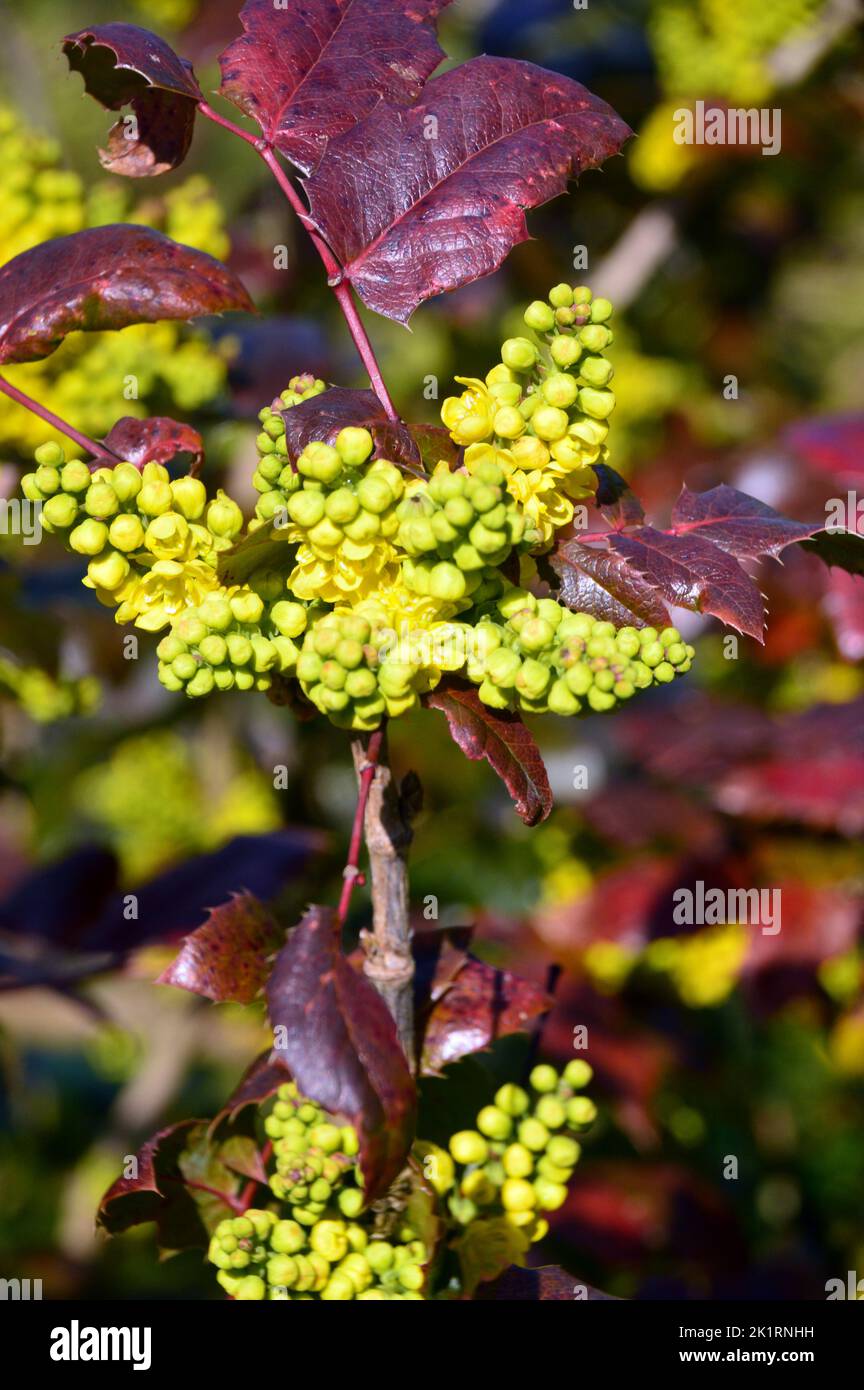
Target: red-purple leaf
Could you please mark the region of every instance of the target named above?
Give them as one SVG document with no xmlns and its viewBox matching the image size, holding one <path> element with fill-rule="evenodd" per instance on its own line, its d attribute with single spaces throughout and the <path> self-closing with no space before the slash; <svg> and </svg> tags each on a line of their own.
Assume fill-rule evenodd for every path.
<svg viewBox="0 0 864 1390">
<path fill-rule="evenodd" d="M 306 0 L 301 4 L 275 6 L 272 0 L 248 0 L 239 14 L 245 33 L 231 43 L 220 58 L 223 94 L 259 125 L 266 140 L 308 174 L 319 162 L 329 139 L 350 129 L 382 100 L 406 105 L 418 98 L 424 83 L 444 56 L 433 31 L 436 18 L 451 0 Z"/>
<path fill-rule="evenodd" d="M 277 1041 L 271 1058 L 289 1068 L 301 1092 L 357 1128 L 366 1196 L 370 1201 L 384 1192 L 403 1167 L 414 1136 L 416 1097 L 415 1087 L 389 1011 L 372 984 L 342 954 L 337 920 L 332 909 L 317 907 L 308 911 L 276 959 L 267 989 L 269 1016 Z"/>
<path fill-rule="evenodd" d="M 755 559 L 768 555 L 775 557 L 789 544 L 809 538 L 822 529 L 823 523 L 813 525 L 795 522 L 783 517 L 764 503 L 727 485 L 723 484 L 702 493 L 691 492 L 685 485 L 673 509 L 671 531 L 678 536 L 699 536 L 739 559 Z"/>
<path fill-rule="evenodd" d="M 125 416 L 116 422 L 103 442 L 113 453 L 141 468 L 150 460 L 167 465 L 179 452 L 192 454 L 190 474 L 197 477 L 204 462 L 204 446 L 202 437 L 198 430 L 167 417 L 152 417 L 144 419 Z"/>
<path fill-rule="evenodd" d="M 422 102 L 406 110 L 381 103 L 364 121 L 329 145 L 326 158 L 306 185 L 313 216 L 345 268 L 345 274 L 369 308 L 404 323 L 423 300 L 496 271 L 514 245 L 528 238 L 525 212 L 566 191 L 567 181 L 618 152 L 630 132 L 610 107 L 573 80 L 520 61 L 481 56 L 429 82 Z"/>
<path fill-rule="evenodd" d="M 388 459 L 423 477 L 421 448 L 411 431 L 418 428 L 428 434 L 432 426 L 412 427 L 390 419 L 374 392 L 335 387 L 283 411 L 289 456 L 295 461 L 311 441 L 333 442 L 341 429 L 347 426 L 363 427 L 369 431 L 375 443 L 375 456 Z M 450 451 L 440 455 L 445 458 L 453 457 L 452 440 Z M 439 433 L 449 439 L 447 432 L 442 428 Z"/>
<path fill-rule="evenodd" d="M 270 959 L 283 943 L 284 933 L 264 905 L 249 893 L 240 893 L 210 912 L 207 921 L 185 938 L 178 956 L 159 976 L 157 983 L 176 986 L 204 996 L 216 1002 L 251 1003 L 259 996 L 268 979 Z"/>
<path fill-rule="evenodd" d="M 132 24 L 112 23 L 79 31 L 63 40 L 63 49 L 72 70 L 82 73 L 86 91 L 109 110 L 116 111 L 129 104 L 134 112 L 134 122 L 118 121 L 110 132 L 107 150 L 100 151 L 100 162 L 112 172 L 133 177 L 153 176 L 175 168 L 184 160 L 192 139 L 196 106 L 202 95 L 190 64 L 176 54 L 164 40 L 147 30 Z"/>
<path fill-rule="evenodd" d="M 478 1301 L 618 1301 L 615 1296 L 604 1293 L 578 1279 L 558 1266 L 543 1266 L 531 1269 L 523 1268 L 513 1265 L 495 1280 L 481 1284 L 473 1297 Z"/>
<path fill-rule="evenodd" d="M 135 1157 L 135 1176 L 118 1178 L 100 1200 L 97 1221 L 111 1235 L 143 1223 L 156 1222 L 160 1248 L 166 1253 L 205 1245 L 208 1232 L 219 1219 L 233 1214 L 232 1201 L 242 1185 L 242 1179 L 219 1163 L 217 1143 L 209 1138 L 201 1121 L 187 1120 L 158 1132 L 142 1146 Z M 216 1187 L 224 1193 L 224 1201 L 212 1194 L 201 1193 L 186 1186 L 189 1181 L 205 1182 L 204 1173 L 218 1182 L 204 1184 Z"/>
<path fill-rule="evenodd" d="M 609 545 L 643 580 L 652 584 L 667 601 L 678 606 L 711 614 L 744 633 L 762 641 L 764 632 L 764 604 L 758 587 L 731 555 L 697 534 L 677 535 L 647 526 L 634 531 L 610 534 Z"/>
<path fill-rule="evenodd" d="M 49 356 L 70 332 L 113 330 L 135 324 L 169 319 L 184 320 L 228 310 L 251 310 L 253 306 L 243 286 L 227 268 L 207 254 L 182 245 L 150 228 L 129 225 L 106 225 L 47 241 L 19 255 L 0 268 L 0 362 L 26 362 Z"/>
<path fill-rule="evenodd" d="M 291 1080 L 291 1074 L 282 1062 L 273 1060 L 269 1050 L 260 1054 L 249 1066 L 234 1091 L 211 1123 L 211 1132 L 216 1131 L 224 1120 L 232 1121 L 242 1109 L 249 1105 L 260 1105 L 274 1094 L 279 1086 Z"/>
<path fill-rule="evenodd" d="M 452 738 L 471 761 L 486 760 L 505 784 L 518 814 L 527 825 L 533 825 L 545 819 L 552 810 L 553 800 L 544 763 L 533 737 L 518 715 L 503 711 L 494 711 L 481 702 L 475 688 L 452 678 L 426 696 L 424 703 L 445 713 Z"/>
<path fill-rule="evenodd" d="M 589 546 L 575 540 L 568 540 L 549 556 L 549 563 L 560 579 L 560 601 L 572 610 L 586 612 L 603 621 L 611 621 L 618 627 L 634 625 L 664 627 L 670 623 L 669 614 L 656 589 L 622 558 L 606 549 Z"/>
<path fill-rule="evenodd" d="M 487 1049 L 499 1038 L 509 1034 L 529 1031 L 536 1020 L 548 1011 L 552 1004 L 552 998 L 537 985 L 505 970 L 498 969 L 467 955 L 464 962 L 436 997 L 433 985 L 433 1000 L 423 1023 L 420 1069 L 423 1075 L 440 1075 L 444 1067 L 470 1054 Z"/>
</svg>

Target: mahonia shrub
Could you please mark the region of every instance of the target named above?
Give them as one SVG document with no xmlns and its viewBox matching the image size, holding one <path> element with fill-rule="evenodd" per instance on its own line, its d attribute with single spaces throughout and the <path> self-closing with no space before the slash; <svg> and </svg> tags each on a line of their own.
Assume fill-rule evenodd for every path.
<svg viewBox="0 0 864 1390">
<path fill-rule="evenodd" d="M 235 891 L 188 937 L 159 981 L 240 1006 L 266 1001 L 272 1040 L 212 1122 L 182 1121 L 147 1141 L 133 1177 L 118 1179 L 100 1203 L 100 1223 L 112 1233 L 152 1218 L 164 1245 L 203 1247 L 227 1296 L 240 1301 L 469 1299 L 527 1258 L 566 1201 L 584 1130 L 594 1121 L 590 1063 L 574 1057 L 561 1072 L 535 1058 L 552 998 L 535 984 L 497 971 L 469 951 L 465 933 L 411 930 L 406 856 L 421 792 L 410 775 L 397 785 L 387 764 L 386 723 L 421 708 L 440 712 L 465 756 L 489 762 L 529 826 L 550 814 L 552 789 L 524 715 L 594 716 L 686 674 L 695 656 L 668 607 L 707 613 L 761 641 L 766 615 L 752 563 L 801 541 L 840 564 L 821 526 L 792 522 L 732 487 L 681 493 L 666 527 L 647 522 L 640 500 L 613 467 L 613 304 L 586 285 L 562 281 L 524 310 L 523 331 L 502 341 L 499 362 L 469 363 L 434 425 L 404 418 L 392 402 L 355 303 L 404 324 L 425 300 L 493 272 L 527 232 L 526 213 L 620 150 L 630 131 L 608 106 L 572 80 L 519 61 L 480 57 L 432 77 L 441 58 L 434 23 L 447 0 L 383 0 L 378 6 L 248 0 L 238 16 L 244 33 L 223 52 L 221 96 L 258 124 L 258 138 L 209 107 L 191 67 L 154 33 L 123 23 L 81 30 L 63 43 L 88 92 L 112 112 L 129 105 L 99 156 L 108 170 L 135 178 L 160 176 L 183 163 L 198 119 L 212 119 L 263 159 L 312 239 L 372 386 L 348 391 L 301 372 L 258 413 L 255 516 L 209 479 L 198 432 L 170 418 L 119 419 L 102 441 L 91 440 L 0 377 L 0 389 L 74 443 L 42 442 L 21 489 L 43 526 L 81 559 L 84 584 L 118 621 L 152 636 L 153 660 L 166 690 L 198 701 L 239 690 L 348 731 L 360 789 L 338 907 L 312 906 L 289 933 L 246 887 L 247 865 L 233 866 Z M 174 240 L 159 227 L 101 221 L 25 248 L 0 271 L 0 350 L 4 364 L 42 363 L 75 331 L 160 331 L 203 315 L 253 308 L 241 281 L 207 251 Z M 423 1078 L 451 1080 L 445 1069 L 509 1033 L 529 1033 L 524 1071 L 496 1084 L 469 1124 L 443 1134 L 429 1124 Z M 357 884 L 366 832 L 374 917 L 356 952 L 343 951 L 342 932 Z M 164 904 L 146 939 L 173 934 Z M 348 87 L 333 75 L 351 62 L 357 79 Z"/>
</svg>

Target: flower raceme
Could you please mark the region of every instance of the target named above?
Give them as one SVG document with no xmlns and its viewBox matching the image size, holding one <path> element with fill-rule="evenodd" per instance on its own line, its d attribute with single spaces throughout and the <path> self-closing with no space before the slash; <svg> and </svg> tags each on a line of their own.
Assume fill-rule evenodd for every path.
<svg viewBox="0 0 864 1390">
<path fill-rule="evenodd" d="M 348 425 L 329 442 L 312 439 L 292 461 L 286 437 L 286 412 L 324 392 L 324 383 L 308 374 L 294 377 L 280 397 L 261 411 L 255 486 L 260 496 L 246 534 L 272 525 L 295 549 L 278 567 L 264 560 L 244 584 L 222 584 L 217 564 L 245 532 L 242 510 L 221 490 L 212 498 L 200 478 L 175 478 L 159 463 L 90 469 L 52 442 L 36 450 L 36 469 L 21 480 L 24 495 L 41 506 L 42 524 L 87 560 L 85 584 L 124 622 L 162 635 L 157 649 L 159 678 L 167 688 L 194 698 L 229 689 L 268 691 L 278 679 L 295 681 L 306 700 L 339 727 L 367 730 L 411 710 L 451 672 L 476 685 L 481 700 L 492 709 L 565 715 L 608 710 L 650 685 L 667 683 L 689 668 L 694 654 L 675 629 L 619 628 L 533 594 L 534 557 L 549 549 L 557 529 L 572 520 L 575 502 L 592 496 L 598 482 L 593 465 L 607 458 L 608 418 L 612 410 L 610 304 L 584 288 L 560 284 L 525 310 L 526 336 L 509 338 L 487 378 L 459 377 L 464 392 L 445 401 L 441 416 L 465 454 L 455 470 L 443 461 L 419 479 L 379 455 L 368 429 Z M 518 571 L 526 587 L 510 582 Z"/>
<path fill-rule="evenodd" d="M 550 1230 L 546 1215 L 562 1207 L 581 1151 L 577 1136 L 590 1127 L 597 1115 L 595 1104 L 581 1092 L 593 1077 L 590 1065 L 575 1058 L 560 1073 L 548 1063 L 534 1066 L 526 1087 L 505 1083 L 476 1115 L 476 1128 L 454 1132 L 446 1149 L 420 1139 L 414 1143 L 413 1160 L 422 1171 L 434 1211 L 441 1239 L 439 1253 L 426 1245 L 410 1207 L 410 1183 L 401 1199 L 398 1179 L 385 1204 L 366 1205 L 356 1130 L 302 1095 L 294 1082 L 285 1082 L 259 1112 L 261 1135 L 273 1147 L 267 1170 L 268 1204 L 220 1221 L 212 1232 L 208 1257 L 226 1294 L 240 1301 L 336 1301 L 427 1300 L 455 1295 L 500 1272 L 504 1264 L 525 1262 L 526 1252 Z M 440 1275 L 447 1258 L 455 1271 L 445 1284 Z"/>
</svg>

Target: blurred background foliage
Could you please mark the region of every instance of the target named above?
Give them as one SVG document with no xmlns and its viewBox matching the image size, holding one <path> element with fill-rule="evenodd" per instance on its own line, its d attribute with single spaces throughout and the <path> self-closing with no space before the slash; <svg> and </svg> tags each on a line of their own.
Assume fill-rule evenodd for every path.
<svg viewBox="0 0 864 1390">
<path fill-rule="evenodd" d="M 762 575 L 771 613 L 767 645 L 733 639 L 692 613 L 679 618 L 700 657 L 687 683 L 652 693 L 618 718 L 534 722 L 556 794 L 556 811 L 541 829 L 524 830 L 488 768 L 465 762 L 432 712 L 399 721 L 390 736 L 396 768 L 417 770 L 426 789 L 411 868 L 417 916 L 431 894 L 444 924 L 475 923 L 478 953 L 542 981 L 552 962 L 564 967 L 544 1045 L 562 1060 L 585 1025 L 601 1113 L 571 1196 L 541 1254 L 621 1297 L 823 1297 L 825 1281 L 864 1268 L 864 1018 L 861 945 L 864 580 L 830 572 L 800 550 Z M 861 479 L 859 422 L 830 415 L 858 410 L 864 358 L 864 83 L 855 5 L 846 0 L 779 0 L 758 7 L 699 0 L 595 0 L 582 11 L 561 0 L 462 0 L 443 18 L 443 43 L 455 61 L 485 51 L 530 59 L 579 79 L 610 101 L 639 134 L 622 157 L 532 218 L 533 236 L 497 275 L 422 308 L 410 333 L 381 320 L 369 324 L 392 394 L 408 417 L 432 420 L 455 372 L 482 376 L 520 307 L 572 273 L 574 254 L 587 246 L 588 268 L 575 274 L 617 305 L 611 460 L 663 519 L 683 482 L 699 490 L 727 480 L 793 515 L 813 516 Z M 0 263 L 46 238 L 107 221 L 139 220 L 230 261 L 265 315 L 186 330 L 165 324 L 72 339 L 48 361 L 11 369 L 9 378 L 97 437 L 122 414 L 176 414 L 205 433 L 208 478 L 250 503 L 256 411 L 302 369 L 346 385 L 364 384 L 313 254 L 255 156 L 202 121 L 184 170 L 148 184 L 105 177 L 94 156 L 107 120 L 66 71 L 57 42 L 64 32 L 119 17 L 159 29 L 195 62 L 204 91 L 217 86 L 216 55 L 237 30 L 237 0 L 136 0 L 119 15 L 109 0 L 6 0 L 0 71 Z M 80 585 L 78 570 L 49 538 L 36 548 L 0 538 L 1 888 L 10 892 L 31 869 L 93 842 L 114 850 L 121 884 L 139 884 L 188 856 L 283 826 L 324 826 L 331 833 L 308 876 L 285 893 L 286 914 L 314 896 L 334 899 L 355 795 L 346 739 L 328 726 L 297 723 L 267 701 L 224 696 L 186 706 L 159 687 L 149 644 L 132 660 L 121 631 Z M 215 1287 L 195 1254 L 157 1265 L 148 1229 L 108 1244 L 93 1237 L 94 1204 L 128 1152 L 154 1127 L 217 1108 L 265 1037 L 260 1011 L 215 1006 L 151 983 L 172 951 L 150 948 L 75 991 L 19 990 L 0 993 L 0 1274 L 42 1277 L 53 1297 L 213 1297 Z M 783 931 L 774 938 L 740 926 L 681 928 L 671 920 L 672 887 L 696 881 L 783 888 Z M 672 113 L 697 99 L 781 110 L 781 152 L 674 144 Z M 0 492 L 9 497 L 45 426 L 4 399 L 0 407 Z M 426 1087 L 429 1119 L 478 1085 L 476 1059 Z M 289 270 L 274 270 L 276 245 L 288 247 Z M 352 931 L 366 920 L 358 893 Z"/>
</svg>

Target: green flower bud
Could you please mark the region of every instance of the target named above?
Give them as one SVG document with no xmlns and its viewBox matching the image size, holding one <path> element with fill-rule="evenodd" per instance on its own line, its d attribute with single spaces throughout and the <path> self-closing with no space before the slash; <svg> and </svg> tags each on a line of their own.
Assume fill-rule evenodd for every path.
<svg viewBox="0 0 864 1390">
<path fill-rule="evenodd" d="M 172 673 L 181 681 L 185 683 L 191 680 L 196 674 L 199 669 L 199 664 L 191 653 L 187 652 L 176 656 L 171 665 Z"/>
<path fill-rule="evenodd" d="M 495 1093 L 495 1104 L 508 1115 L 518 1117 L 524 1114 L 530 1105 L 529 1096 L 523 1088 L 513 1083 L 506 1083 Z"/>
<path fill-rule="evenodd" d="M 91 475 L 88 466 L 82 461 L 72 461 L 64 466 L 60 473 L 60 486 L 64 492 L 75 494 L 86 492 L 91 482 Z"/>
<path fill-rule="evenodd" d="M 528 327 L 538 332 L 543 333 L 551 331 L 554 326 L 555 320 L 554 311 L 546 302 L 537 300 L 531 303 L 524 312 L 524 321 Z"/>
<path fill-rule="evenodd" d="M 115 515 L 119 510 L 119 503 L 116 493 L 110 484 L 98 481 L 90 486 L 84 498 L 84 510 L 93 518 L 99 520 L 106 520 Z"/>
<path fill-rule="evenodd" d="M 598 356 L 588 356 L 582 358 L 579 369 L 580 377 L 592 387 L 605 387 L 614 374 L 612 365 L 606 358 Z"/>
<path fill-rule="evenodd" d="M 593 1101 L 587 1096 L 577 1096 L 569 1100 L 566 1105 L 567 1120 L 571 1127 L 578 1129 L 586 1127 L 592 1124 L 596 1118 L 597 1108 Z"/>
<path fill-rule="evenodd" d="M 380 1275 L 385 1273 L 393 1266 L 394 1253 L 392 1245 L 386 1241 L 373 1240 L 367 1246 L 365 1252 L 366 1261 L 373 1272 Z"/>
<path fill-rule="evenodd" d="M 556 1096 L 545 1095 L 540 1098 L 535 1108 L 536 1118 L 549 1130 L 561 1129 L 565 1124 L 567 1117 L 563 1103 Z"/>
<path fill-rule="evenodd" d="M 373 450 L 374 444 L 372 436 L 369 431 L 364 428 L 346 427 L 341 430 L 337 436 L 335 443 L 335 447 L 343 462 L 349 467 L 359 467 L 369 458 Z"/>
<path fill-rule="evenodd" d="M 582 353 L 582 346 L 579 340 L 574 336 L 562 334 L 554 338 L 550 346 L 550 354 L 555 365 L 564 370 L 569 369 L 578 361 Z"/>
<path fill-rule="evenodd" d="M 555 1091 L 559 1083 L 558 1074 L 553 1066 L 545 1064 L 539 1064 L 531 1070 L 529 1081 L 534 1090 L 542 1094 Z"/>
<path fill-rule="evenodd" d="M 120 588 L 128 577 L 130 569 L 129 564 L 124 555 L 114 550 L 109 549 L 97 559 L 91 560 L 87 570 L 88 576 L 97 587 L 110 591 Z"/>
<path fill-rule="evenodd" d="M 206 666 L 200 668 L 187 685 L 187 692 L 190 696 L 199 697 L 207 695 L 213 690 L 215 684 L 213 673 Z"/>
<path fill-rule="evenodd" d="M 270 1245 L 273 1250 L 281 1254 L 294 1254 L 301 1250 L 306 1242 L 306 1236 L 300 1224 L 292 1220 L 280 1220 L 274 1225 L 270 1237 Z"/>
<path fill-rule="evenodd" d="M 41 493 L 45 496 L 51 496 L 60 489 L 60 473 L 56 467 L 45 465 L 40 465 L 35 472 L 35 482 Z"/>
<path fill-rule="evenodd" d="M 504 405 L 496 411 L 493 420 L 493 431 L 501 439 L 510 440 L 518 438 L 524 433 L 526 426 L 525 419 L 519 410 L 513 405 Z"/>
<path fill-rule="evenodd" d="M 521 1122 L 518 1129 L 519 1142 L 533 1152 L 542 1152 L 546 1147 L 550 1135 L 544 1124 L 537 1119 L 528 1117 Z"/>
<path fill-rule="evenodd" d="M 466 581 L 464 575 L 457 566 L 449 562 L 443 561 L 433 566 L 429 574 L 429 594 L 433 597 L 441 600 L 456 601 L 464 597 L 467 591 Z"/>
<path fill-rule="evenodd" d="M 201 641 L 198 649 L 203 660 L 209 665 L 215 667 L 222 666 L 227 659 L 228 651 L 227 644 L 224 638 L 218 634 L 210 634 Z"/>
<path fill-rule="evenodd" d="M 512 1120 L 504 1111 L 493 1105 L 482 1108 L 477 1117 L 477 1128 L 485 1136 L 495 1141 L 502 1141 L 508 1138 L 512 1130 Z"/>
<path fill-rule="evenodd" d="M 44 522 L 52 529 L 65 530 L 73 525 L 77 517 L 79 509 L 77 499 L 63 492 L 49 498 L 43 505 L 42 516 Z"/>
<path fill-rule="evenodd" d="M 137 505 L 140 512 L 147 516 L 158 516 L 172 510 L 174 501 L 171 487 L 167 481 L 156 480 L 143 483 L 137 495 Z"/>
<path fill-rule="evenodd" d="M 533 1210 L 537 1204 L 537 1196 L 533 1185 L 524 1179 L 516 1178 L 507 1178 L 501 1189 L 501 1201 L 506 1211 L 515 1213 Z"/>
<path fill-rule="evenodd" d="M 36 503 L 43 502 L 45 498 L 36 483 L 36 474 L 32 472 L 22 476 L 20 482 L 21 490 L 26 498 L 31 501 Z"/>
<path fill-rule="evenodd" d="M 229 600 L 231 612 L 235 620 L 242 623 L 253 624 L 259 622 L 264 612 L 264 604 L 260 596 L 251 591 L 245 591 L 231 596 Z"/>
<path fill-rule="evenodd" d="M 535 1160 L 530 1150 L 521 1143 L 513 1143 L 508 1146 L 502 1157 L 502 1166 L 506 1177 L 521 1178 L 527 1177 L 533 1170 Z"/>
<path fill-rule="evenodd" d="M 560 283 L 551 289 L 548 297 L 551 305 L 556 308 L 567 307 L 571 307 L 574 301 L 574 295 L 572 287 L 568 284 L 564 283 Z"/>
<path fill-rule="evenodd" d="M 559 1209 L 567 1199 L 567 1189 L 565 1185 L 554 1183 L 543 1177 L 539 1177 L 535 1180 L 534 1187 L 538 1205 L 542 1210 L 551 1211 Z"/>
<path fill-rule="evenodd" d="M 598 419 L 606 419 L 611 413 L 615 405 L 615 397 L 612 391 L 595 389 L 591 387 L 582 387 L 579 392 L 579 407 L 585 414 Z"/>
<path fill-rule="evenodd" d="M 549 1141 L 546 1151 L 546 1157 L 554 1164 L 559 1167 L 569 1169 L 574 1168 L 580 1155 L 580 1145 L 574 1140 L 565 1136 L 553 1136 Z"/>
<path fill-rule="evenodd" d="M 522 337 L 507 339 L 502 346 L 501 354 L 503 363 L 514 371 L 525 372 L 532 370 L 538 361 L 538 351 L 536 347 L 529 339 Z"/>
<path fill-rule="evenodd" d="M 313 442 L 306 447 L 297 461 L 297 467 L 300 473 L 326 485 L 332 485 L 344 471 L 344 465 L 341 456 L 335 448 L 320 442 Z"/>
<path fill-rule="evenodd" d="M 117 465 L 111 472 L 111 483 L 121 505 L 125 504 L 137 497 L 143 486 L 141 471 L 133 464 L 126 461 Z"/>
<path fill-rule="evenodd" d="M 610 301 L 604 298 L 596 298 L 591 305 L 591 317 L 592 323 L 599 324 L 605 323 L 611 316 L 613 311 L 613 307 Z"/>
<path fill-rule="evenodd" d="M 263 1279 L 256 1275 L 250 1275 L 241 1279 L 236 1289 L 235 1298 L 240 1301 L 259 1301 L 266 1298 L 266 1286 Z"/>
<path fill-rule="evenodd" d="M 358 1216 L 364 1207 L 364 1197 L 359 1188 L 345 1188 L 338 1194 L 337 1204 L 341 1213 L 349 1219 Z"/>
<path fill-rule="evenodd" d="M 546 403 L 551 406 L 566 410 L 576 402 L 578 391 L 578 384 L 576 379 L 572 374 L 564 372 L 551 373 L 545 380 L 541 388 L 541 392 Z"/>
<path fill-rule="evenodd" d="M 613 339 L 613 335 L 611 331 L 603 326 L 594 323 L 585 325 L 579 330 L 578 339 L 580 344 L 590 352 L 595 353 L 603 352 Z"/>
<path fill-rule="evenodd" d="M 241 531 L 243 524 L 243 517 L 240 507 L 220 489 L 215 500 L 210 503 L 206 512 L 206 524 L 212 534 L 227 539 L 232 539 Z"/>
<path fill-rule="evenodd" d="M 273 623 L 282 635 L 289 638 L 295 638 L 305 631 L 307 624 L 307 610 L 302 604 L 286 600 L 282 600 L 274 604 L 270 612 L 270 617 Z"/>
<path fill-rule="evenodd" d="M 450 1153 L 457 1162 L 463 1164 L 483 1163 L 487 1160 L 489 1152 L 486 1140 L 478 1131 L 464 1130 L 456 1133 L 450 1137 L 449 1144 Z"/>
<path fill-rule="evenodd" d="M 569 424 L 569 419 L 565 410 L 549 405 L 540 405 L 533 413 L 531 422 L 535 433 L 539 439 L 549 442 L 557 441 L 566 435 Z"/>
<path fill-rule="evenodd" d="M 37 447 L 33 453 L 37 464 L 55 468 L 62 466 L 65 456 L 63 448 L 55 441 L 49 441 Z"/>
<path fill-rule="evenodd" d="M 170 482 L 175 510 L 181 514 L 187 521 L 198 521 L 204 513 L 207 501 L 206 489 L 201 479 L 185 476 Z"/>
<path fill-rule="evenodd" d="M 224 633 L 231 627 L 234 619 L 230 603 L 227 599 L 212 595 L 205 600 L 199 611 L 202 623 L 207 628 Z"/>
<path fill-rule="evenodd" d="M 104 549 L 108 540 L 108 528 L 104 523 L 94 520 L 88 520 L 83 522 L 74 529 L 69 536 L 69 543 L 72 549 L 78 553 L 91 556 L 98 556 Z"/>
</svg>

